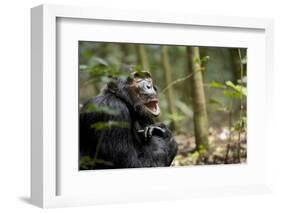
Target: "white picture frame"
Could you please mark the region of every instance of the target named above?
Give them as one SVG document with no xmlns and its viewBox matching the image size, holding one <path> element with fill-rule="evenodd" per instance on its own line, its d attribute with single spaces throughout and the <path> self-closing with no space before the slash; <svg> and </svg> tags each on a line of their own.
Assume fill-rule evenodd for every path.
<svg viewBox="0 0 281 213">
<path fill-rule="evenodd" d="M 31 155 L 31 199 L 32 203 L 43 208 L 123 202 L 135 202 L 147 200 L 156 200 L 179 199 L 202 196 L 246 194 L 270 192 L 271 185 L 270 140 L 273 122 L 270 122 L 271 117 L 265 115 L 265 108 L 272 109 L 273 101 L 270 92 L 272 87 L 273 71 L 273 21 L 269 19 L 226 17 L 180 14 L 143 11 L 125 11 L 108 9 L 67 6 L 42 5 L 31 9 L 31 29 L 32 79 L 31 128 L 32 132 Z M 73 155 L 78 156 L 74 149 L 66 150 L 63 144 L 58 145 L 58 111 L 61 95 L 58 95 L 61 81 L 57 76 L 57 72 L 65 61 L 63 57 L 58 57 L 62 52 L 67 57 L 71 57 L 67 52 L 71 53 L 71 43 L 64 43 L 70 51 L 66 51 L 60 47 L 61 38 L 60 33 L 67 33 L 73 42 L 81 36 L 86 40 L 91 33 L 91 22 L 99 21 L 99 27 L 108 24 L 117 30 L 122 28 L 140 26 L 142 30 L 153 25 L 155 32 L 153 36 L 140 35 L 138 42 L 153 43 L 186 44 L 185 37 L 178 37 L 177 41 L 168 33 L 174 30 L 181 30 L 186 27 L 194 30 L 209 31 L 207 35 L 199 37 L 196 33 L 189 39 L 190 44 L 201 46 L 235 46 L 250 47 L 249 64 L 249 118 L 249 161 L 247 165 L 217 166 L 186 168 L 126 169 L 112 171 L 101 171 L 95 174 L 84 172 L 77 175 L 73 173 L 75 168 L 64 169 L 65 161 Z M 101 34 L 93 40 L 133 42 L 137 40 L 130 40 L 134 34 L 127 36 L 123 33 L 106 36 L 107 29 L 101 30 Z M 200 178 L 207 174 L 217 181 L 209 180 L 204 184 L 200 183 Z M 75 64 L 69 63 L 69 68 L 75 70 L 70 74 L 77 77 Z M 70 84 L 75 77 L 64 78 L 65 85 Z M 264 113 L 258 120 L 254 117 L 255 113 Z M 217 38 L 216 30 L 226 36 Z M 77 28 L 72 28 L 74 20 L 78 21 Z M 78 34 L 73 31 L 82 32 L 86 25 L 85 33 Z M 224 173 L 227 180 L 219 179 Z M 255 92 L 259 92 L 259 98 L 255 97 Z M 256 71 L 255 76 L 251 73 L 251 69 Z M 238 36 L 241 40 L 230 39 Z M 260 131 L 265 125 L 266 131 Z M 98 30 L 97 26 L 93 25 L 93 29 Z M 95 180 L 103 183 L 95 184 Z M 252 147 L 253 141 L 258 141 Z M 73 100 L 78 97 L 70 96 Z M 83 26 L 84 21 L 89 23 Z M 61 185 L 64 189 L 61 194 Z M 209 34 L 211 40 L 206 38 Z M 63 21 L 68 21 L 65 26 Z M 73 89 L 78 89 L 76 84 Z M 137 180 L 138 184 L 131 180 Z M 240 30 L 243 35 L 239 36 Z M 157 30 L 159 35 L 157 40 Z"/>
</svg>

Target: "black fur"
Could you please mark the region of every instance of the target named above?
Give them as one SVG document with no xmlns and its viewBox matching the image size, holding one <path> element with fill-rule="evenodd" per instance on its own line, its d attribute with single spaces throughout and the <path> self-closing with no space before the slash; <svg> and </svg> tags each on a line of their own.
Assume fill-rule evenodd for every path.
<svg viewBox="0 0 281 213">
<path fill-rule="evenodd" d="M 80 159 L 85 156 L 90 156 L 94 161 L 88 169 L 123 168 L 158 167 L 169 166 L 177 152 L 177 145 L 171 132 L 164 124 L 159 124 L 155 123 L 152 116 L 144 110 L 143 104 L 129 87 L 131 81 L 125 81 L 117 80 L 108 84 L 102 95 L 96 97 L 87 102 L 83 107 L 80 113 Z M 154 131 L 151 137 L 147 138 L 137 131 L 147 127 L 152 128 L 157 126 L 163 130 L 163 135 Z M 86 111 L 93 104 L 98 107 L 105 107 L 118 110 L 118 113 L 108 113 L 102 110 Z M 111 127 L 97 129 L 97 124 L 102 123 L 108 123 L 112 123 Z"/>
</svg>

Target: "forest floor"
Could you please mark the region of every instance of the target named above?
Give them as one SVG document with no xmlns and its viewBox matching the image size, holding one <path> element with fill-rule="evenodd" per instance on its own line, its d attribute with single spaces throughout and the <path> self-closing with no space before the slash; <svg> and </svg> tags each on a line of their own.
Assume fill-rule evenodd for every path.
<svg viewBox="0 0 281 213">
<path fill-rule="evenodd" d="M 209 149 L 207 150 L 201 148 L 196 148 L 195 138 L 194 135 L 188 134 L 176 134 L 175 138 L 178 144 L 178 152 L 173 162 L 172 161 L 172 166 L 200 165 L 221 164 L 229 164 L 246 163 L 247 155 L 246 133 L 244 132 L 239 134 L 239 132 L 230 132 L 229 128 L 225 127 L 220 129 L 210 128 L 209 131 Z"/>
</svg>

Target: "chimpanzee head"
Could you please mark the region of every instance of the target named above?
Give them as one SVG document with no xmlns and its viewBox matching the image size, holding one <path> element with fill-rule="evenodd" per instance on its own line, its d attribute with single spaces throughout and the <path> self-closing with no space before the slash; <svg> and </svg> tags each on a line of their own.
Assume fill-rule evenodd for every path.
<svg viewBox="0 0 281 213">
<path fill-rule="evenodd" d="M 158 102 L 158 97 L 156 88 L 153 84 L 153 81 L 150 72 L 146 71 L 136 71 L 131 73 L 130 77 L 128 78 L 127 83 L 129 86 L 129 93 L 127 93 L 131 96 L 131 100 L 134 100 L 137 105 L 137 110 L 148 115 L 158 116 L 160 113 L 160 108 Z"/>
<path fill-rule="evenodd" d="M 158 101 L 158 96 L 156 88 L 153 83 L 152 77 L 149 71 L 141 71 L 131 70 L 127 78 L 119 78 L 114 80 L 114 81 L 107 85 L 107 90 L 114 94 L 122 100 L 126 102 L 130 109 L 134 111 L 137 116 L 145 118 L 150 118 L 157 117 L 160 113 L 160 109 Z"/>
</svg>

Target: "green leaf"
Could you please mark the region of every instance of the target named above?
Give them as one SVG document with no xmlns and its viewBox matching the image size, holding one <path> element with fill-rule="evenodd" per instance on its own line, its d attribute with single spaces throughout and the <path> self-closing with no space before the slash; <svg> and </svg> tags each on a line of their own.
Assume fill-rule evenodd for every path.
<svg viewBox="0 0 281 213">
<path fill-rule="evenodd" d="M 132 69 L 132 71 L 138 72 L 142 72 L 143 69 L 141 65 L 136 65 L 138 66 L 133 66 Z"/>
<path fill-rule="evenodd" d="M 230 81 L 228 81 L 227 80 L 226 85 L 234 89 L 235 90 L 236 90 L 236 86 Z"/>
<path fill-rule="evenodd" d="M 116 121 L 110 120 L 106 122 L 97 122 L 91 125 L 91 128 L 93 128 L 97 130 L 100 130 L 112 128 L 130 128 L 130 126 L 128 122 L 124 121 Z"/>
<path fill-rule="evenodd" d="M 218 108 L 214 111 L 219 112 L 228 112 L 229 110 L 225 107 L 220 107 L 222 108 Z"/>
<path fill-rule="evenodd" d="M 238 85 L 234 85 L 231 81 L 227 81 L 226 84 L 226 85 L 234 90 L 241 95 L 247 96 L 247 91 L 245 87 Z"/>
<path fill-rule="evenodd" d="M 217 100 L 215 99 L 209 99 L 208 103 L 211 104 L 222 106 L 223 104 Z"/>
<path fill-rule="evenodd" d="M 205 63 L 206 62 L 210 59 L 210 56 L 205 56 L 201 58 L 201 62 Z"/>
<path fill-rule="evenodd" d="M 223 94 L 227 97 L 232 98 L 237 97 L 235 98 L 240 98 L 240 94 L 234 91 L 235 92 L 227 90 L 223 90 Z"/>
<path fill-rule="evenodd" d="M 227 87 L 223 84 L 215 81 L 213 81 L 208 85 L 212 88 L 214 88 L 225 89 Z"/>
<path fill-rule="evenodd" d="M 203 145 L 199 145 L 199 147 L 198 151 L 200 155 L 204 154 L 208 151 L 206 149 Z"/>
<path fill-rule="evenodd" d="M 84 108 L 80 111 L 83 112 L 88 113 L 92 112 L 96 112 L 103 113 L 110 115 L 118 115 L 120 112 L 120 110 L 113 108 L 105 106 L 98 106 L 93 103 L 88 104 L 85 108 Z"/>
<path fill-rule="evenodd" d="M 113 166 L 113 162 L 109 161 L 106 161 L 102 159 L 92 158 L 89 156 L 83 156 L 80 160 L 80 169 L 86 170 L 93 169 L 97 163 L 100 164 L 106 165 L 109 166 Z"/>
<path fill-rule="evenodd" d="M 247 96 L 247 89 L 245 87 L 241 86 L 240 85 L 241 89 L 241 93 L 245 96 Z"/>
<path fill-rule="evenodd" d="M 194 57 L 194 63 L 196 64 L 200 64 L 200 58 L 196 57 L 195 59 Z"/>
<path fill-rule="evenodd" d="M 79 65 L 80 72 L 81 71 L 83 71 L 88 69 L 88 65 L 81 64 L 82 65 Z"/>
</svg>

